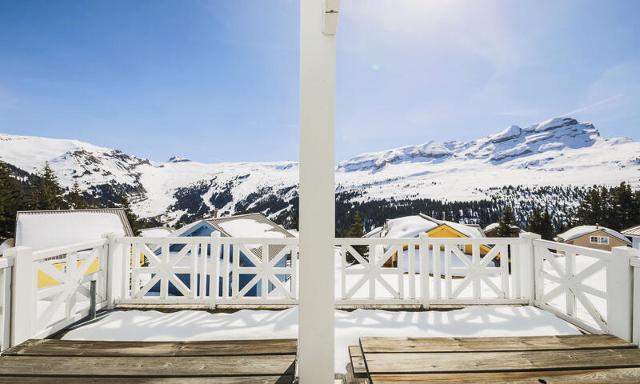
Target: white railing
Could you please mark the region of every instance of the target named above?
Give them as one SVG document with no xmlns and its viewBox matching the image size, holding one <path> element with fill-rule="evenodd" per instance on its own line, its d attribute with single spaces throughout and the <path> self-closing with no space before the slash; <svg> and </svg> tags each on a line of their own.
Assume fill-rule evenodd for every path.
<svg viewBox="0 0 640 384">
<path fill-rule="evenodd" d="M 100 309 L 107 304 L 106 287 L 107 240 L 99 240 L 50 249 L 34 251 L 25 247 L 15 247 L 6 251 L 4 255 L 13 260 L 14 266 L 13 302 L 12 311 L 12 346 L 30 338 L 45 337 L 60 330 L 81 319 L 89 314 L 91 297 L 90 286 L 92 280 L 96 280 L 96 309 Z"/>
<path fill-rule="evenodd" d="M 118 299 L 118 303 L 206 303 L 212 307 L 219 304 L 295 304 L 297 300 L 297 268 L 298 258 L 296 238 L 277 239 L 251 238 L 226 238 L 213 236 L 206 237 L 148 238 L 127 237 L 115 240 L 121 247 L 114 249 L 124 255 L 122 272 L 124 277 Z"/>
<path fill-rule="evenodd" d="M 483 238 L 479 239 L 457 238 L 432 238 L 423 237 L 408 239 L 335 239 L 339 258 L 336 281 L 339 287 L 338 303 L 395 304 L 419 304 L 425 307 L 437 304 L 515 304 L 528 302 L 528 298 L 523 295 L 521 272 L 522 257 L 520 251 L 523 240 L 516 238 Z"/>
<path fill-rule="evenodd" d="M 2 256 L 0 259 L 0 351 L 7 349 L 11 344 L 10 330 L 11 322 L 11 293 L 13 260 Z"/>
<path fill-rule="evenodd" d="M 614 248 L 611 252 L 542 240 L 534 240 L 535 276 L 535 304 L 539 307 L 554 313 L 558 316 L 577 325 L 590 332 L 599 333 L 610 333 L 631 341 L 633 295 L 633 279 L 630 261 L 634 251 L 627 247 Z"/>
<path fill-rule="evenodd" d="M 631 265 L 633 269 L 633 324 L 632 329 L 633 343 L 640 346 L 640 252 L 636 251 L 634 256 L 631 259 Z"/>
<path fill-rule="evenodd" d="M 608 332 L 629 340 L 640 341 L 640 261 L 630 248 L 617 248 L 608 252 L 541 240 L 535 234 L 525 234 L 518 238 L 469 238 L 335 239 L 335 261 L 336 303 L 346 305 L 417 305 L 423 308 L 444 304 L 470 305 L 481 304 L 531 304 L 550 311 L 590 332 Z M 276 239 L 201 237 L 149 238 L 109 236 L 102 240 L 38 251 L 23 247 L 10 248 L 0 260 L 0 306 L 2 310 L 2 348 L 7 346 L 10 332 L 12 346 L 29 338 L 47 336 L 83 318 L 89 311 L 89 281 L 97 281 L 97 309 L 118 304 L 204 304 L 212 307 L 228 304 L 269 305 L 298 304 L 298 238 Z M 634 307 L 633 288 L 636 296 Z"/>
</svg>

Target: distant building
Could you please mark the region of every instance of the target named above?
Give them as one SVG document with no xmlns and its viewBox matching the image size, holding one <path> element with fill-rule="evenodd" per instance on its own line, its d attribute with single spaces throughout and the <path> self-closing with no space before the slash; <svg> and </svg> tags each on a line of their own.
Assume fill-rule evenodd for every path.
<svg viewBox="0 0 640 384">
<path fill-rule="evenodd" d="M 622 235 L 623 234 L 628 237 L 631 238 L 633 248 L 638 249 L 640 249 L 640 225 L 622 231 Z"/>
<path fill-rule="evenodd" d="M 497 223 L 492 223 L 488 225 L 484 228 L 484 232 L 487 237 L 498 237 L 498 231 L 500 224 L 500 223 L 495 222 Z M 510 225 L 510 232 L 508 237 L 519 237 L 520 233 L 523 232 L 521 228 L 515 225 Z"/>
<path fill-rule="evenodd" d="M 293 234 L 260 213 L 245 214 L 218 218 L 206 218 L 187 225 L 171 233 L 171 237 L 186 237 L 209 236 L 214 233 L 220 233 L 220 237 L 251 238 L 295 238 Z M 262 248 L 260 244 L 253 246 L 247 246 L 247 250 L 258 259 L 262 259 Z M 250 274 L 241 274 L 239 280 L 240 290 L 253 279 L 254 275 Z M 269 248 L 269 258 L 272 259 L 278 255 L 284 247 L 272 244 Z M 249 258 L 240 250 L 240 266 L 253 266 Z M 247 291 L 247 296 L 259 296 L 261 287 L 257 284 Z M 285 257 L 276 263 L 275 267 L 284 267 L 289 260 Z M 189 287 L 189 274 L 177 276 Z M 183 245 L 175 245 L 170 248 L 171 252 L 178 252 Z M 152 292 L 159 290 L 159 285 L 152 288 Z M 233 250 L 230 251 L 233 256 Z"/>
<path fill-rule="evenodd" d="M 383 227 L 377 228 L 368 233 L 365 237 L 372 238 L 376 237 L 393 239 L 398 238 L 413 238 L 418 237 L 423 234 L 433 238 L 482 238 L 486 237 L 481 227 L 477 225 L 463 224 L 445 220 L 439 220 L 424 214 L 420 214 L 391 219 L 387 220 Z M 490 247 L 481 244 L 480 249 L 480 253 L 483 257 L 490 251 Z M 393 266 L 397 265 L 397 255 L 393 255 L 387 263 L 386 266 Z M 467 254 L 472 254 L 472 245 L 465 245 L 463 251 Z"/>
<path fill-rule="evenodd" d="M 631 246 L 631 241 L 621 233 L 606 227 L 595 225 L 585 225 L 572 228 L 565 232 L 558 235 L 555 239 L 557 241 L 580 246 L 609 251 L 614 247 L 623 246 Z"/>
<path fill-rule="evenodd" d="M 155 227 L 151 228 L 148 228 L 142 229 L 138 232 L 140 232 L 140 237 L 154 237 L 158 238 L 163 237 L 167 237 L 171 235 L 173 231 L 171 228 L 165 227 Z"/>
</svg>

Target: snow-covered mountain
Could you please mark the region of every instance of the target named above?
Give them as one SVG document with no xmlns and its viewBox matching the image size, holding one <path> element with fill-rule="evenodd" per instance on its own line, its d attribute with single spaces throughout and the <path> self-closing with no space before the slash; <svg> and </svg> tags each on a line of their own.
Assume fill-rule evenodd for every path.
<svg viewBox="0 0 640 384">
<path fill-rule="evenodd" d="M 498 133 L 473 141 L 431 142 L 373 153 L 366 153 L 338 163 L 336 170 L 337 191 L 358 202 L 391 199 L 425 199 L 455 201 L 474 201 L 493 198 L 496 188 L 509 185 L 522 186 L 613 185 L 625 180 L 637 188 L 640 184 L 640 143 L 625 138 L 603 138 L 592 124 L 579 122 L 571 118 L 556 118 L 528 127 L 512 126 Z M 295 162 L 245 163 L 225 163 L 205 164 L 174 156 L 167 162 L 150 161 L 112 149 L 100 147 L 80 141 L 9 135 L 0 135 L 0 160 L 30 173 L 35 172 L 48 162 L 66 188 L 78 182 L 82 189 L 108 203 L 124 193 L 129 196 L 135 211 L 142 217 L 155 217 L 169 223 L 209 214 L 214 209 L 228 213 L 250 210 L 264 212 L 274 217 L 290 214 L 297 199 L 298 166 Z"/>
</svg>

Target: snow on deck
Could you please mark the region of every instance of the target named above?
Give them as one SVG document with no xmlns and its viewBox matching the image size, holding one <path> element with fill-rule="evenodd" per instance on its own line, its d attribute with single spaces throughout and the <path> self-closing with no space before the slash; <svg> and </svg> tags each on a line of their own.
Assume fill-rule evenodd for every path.
<svg viewBox="0 0 640 384">
<path fill-rule="evenodd" d="M 359 337 L 366 336 L 414 337 L 462 337 L 576 335 L 581 334 L 577 328 L 547 312 L 534 307 L 492 306 L 481 306 L 449 311 L 429 311 L 417 312 L 370 310 L 360 309 L 350 312 L 335 310 L 335 372 L 344 373 L 349 362 L 348 345 L 357 345 Z M 241 310 L 234 313 L 211 313 L 204 311 L 185 310 L 172 313 L 164 313 L 156 311 L 116 311 L 97 321 L 72 330 L 63 336 L 63 340 L 150 341 L 187 341 L 297 338 L 298 308 L 277 311 L 259 310 Z"/>
</svg>

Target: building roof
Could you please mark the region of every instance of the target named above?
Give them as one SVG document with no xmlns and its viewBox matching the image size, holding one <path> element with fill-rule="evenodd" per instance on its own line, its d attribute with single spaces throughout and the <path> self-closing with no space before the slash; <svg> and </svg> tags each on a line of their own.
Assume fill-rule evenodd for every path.
<svg viewBox="0 0 640 384">
<path fill-rule="evenodd" d="M 145 228 L 140 230 L 140 236 L 145 237 L 168 237 L 174 231 L 170 228 L 166 227 L 154 227 L 152 228 Z"/>
<path fill-rule="evenodd" d="M 133 236 L 133 232 L 124 210 L 120 208 L 107 208 L 105 209 L 50 210 L 18 211 L 16 221 L 15 242 L 16 246 L 25 246 L 37 249 L 43 249 L 99 239 L 106 234 L 113 233 L 122 236 Z"/>
<path fill-rule="evenodd" d="M 390 238 L 409 238 L 416 237 L 420 234 L 429 232 L 443 225 L 451 228 L 467 237 L 472 238 L 485 237 L 483 230 L 477 225 L 464 224 L 445 220 L 439 220 L 424 214 L 416 215 L 408 216 L 387 220 L 386 225 L 386 233 L 381 237 Z M 365 235 L 365 237 L 374 237 L 370 236 Z"/>
<path fill-rule="evenodd" d="M 381 227 L 376 227 L 374 228 L 363 236 L 363 238 L 372 238 L 377 237 L 377 238 L 381 237 L 384 227 L 380 226 Z"/>
<path fill-rule="evenodd" d="M 640 237 L 640 225 L 638 226 L 633 227 L 623 230 L 622 233 L 623 235 L 629 236 Z"/>
<path fill-rule="evenodd" d="M 484 231 L 487 232 L 497 229 L 499 227 L 500 223 L 496 222 L 488 225 L 484 228 Z M 521 230 L 521 228 L 516 225 L 510 225 L 510 228 L 514 230 Z"/>
<path fill-rule="evenodd" d="M 618 239 L 627 243 L 630 243 L 629 239 L 619 232 L 606 227 L 595 225 L 585 225 L 572 228 L 565 232 L 558 235 L 556 238 L 563 241 L 569 241 L 589 234 L 598 231 L 603 231 L 612 236 L 618 238 Z"/>
<path fill-rule="evenodd" d="M 172 236 L 181 236 L 188 235 L 192 230 L 201 225 L 209 226 L 213 230 L 222 233 L 225 237 L 248 238 L 269 238 L 274 239 L 283 238 L 296 238 L 293 234 L 260 213 L 251 213 L 219 218 L 207 218 L 188 224 L 172 233 Z M 269 248 L 269 256 L 271 260 L 286 246 L 280 245 L 271 245 Z M 262 257 L 262 244 L 246 245 L 258 258 Z"/>
</svg>

